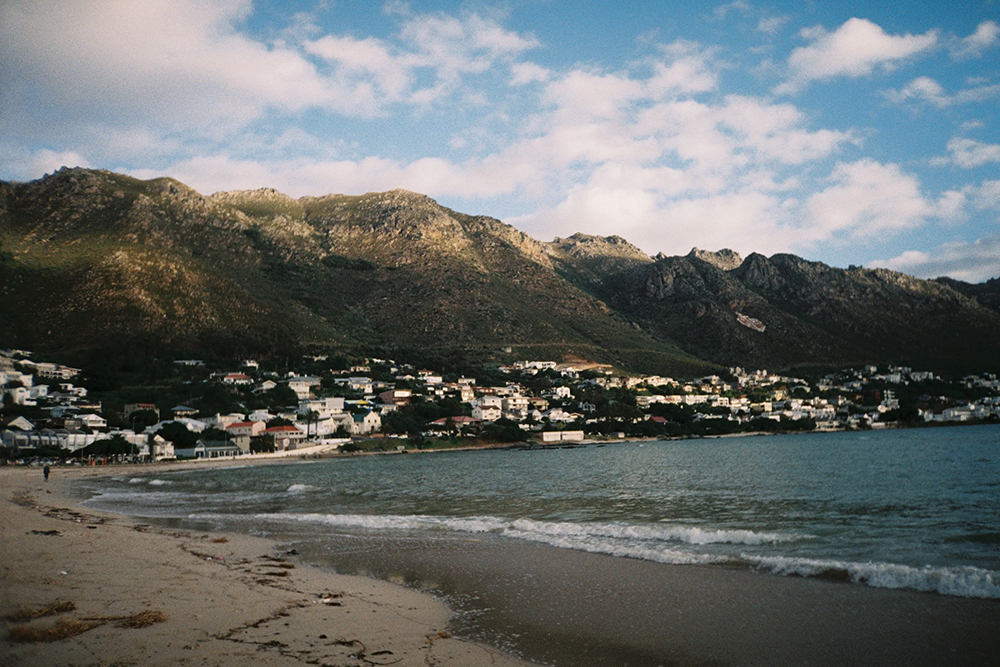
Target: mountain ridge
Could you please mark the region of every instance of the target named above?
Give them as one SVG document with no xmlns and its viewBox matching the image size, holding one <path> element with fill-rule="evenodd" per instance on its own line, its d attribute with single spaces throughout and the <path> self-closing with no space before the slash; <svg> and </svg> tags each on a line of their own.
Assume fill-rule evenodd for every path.
<svg viewBox="0 0 1000 667">
<path fill-rule="evenodd" d="M 941 370 L 1000 370 L 1000 353 L 991 333 L 1000 323 L 993 289 L 945 279 L 927 281 L 883 269 L 839 269 L 791 255 L 764 255 L 694 249 L 686 256 L 649 256 L 623 238 L 578 234 L 544 243 L 492 217 L 458 213 L 421 194 L 407 191 L 293 198 L 271 188 L 201 194 L 172 178 L 144 181 L 102 170 L 65 169 L 30 183 L 0 183 L 0 340 L 22 347 L 79 352 L 101 348 L 108 340 L 155 349 L 234 349 L 248 352 L 282 349 L 404 350 L 501 358 L 512 355 L 575 355 L 652 372 L 708 372 L 726 365 L 785 368 L 807 364 L 926 362 Z"/>
</svg>

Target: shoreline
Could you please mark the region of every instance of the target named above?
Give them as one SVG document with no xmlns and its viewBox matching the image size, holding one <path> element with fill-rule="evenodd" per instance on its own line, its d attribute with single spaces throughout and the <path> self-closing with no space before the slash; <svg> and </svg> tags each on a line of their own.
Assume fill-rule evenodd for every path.
<svg viewBox="0 0 1000 667">
<path fill-rule="evenodd" d="M 770 574 L 721 566 L 678 566 L 474 536 L 451 540 L 421 540 L 376 533 L 332 542 L 330 552 L 316 552 L 293 537 L 276 534 L 267 539 L 228 532 L 206 532 L 196 523 L 185 529 L 144 527 L 129 517 L 78 507 L 83 495 L 73 493 L 73 480 L 118 475 L 230 468 L 273 463 L 310 463 L 296 458 L 196 461 L 182 463 L 54 468 L 51 482 L 42 482 L 41 468 L 0 469 L 0 486 L 11 511 L 24 510 L 46 520 L 60 518 L 82 535 L 83 545 L 92 555 L 104 549 L 108 538 L 167 539 L 145 549 L 172 550 L 179 557 L 166 565 L 175 570 L 191 557 L 200 569 L 184 581 L 193 591 L 184 632 L 202 637 L 200 643 L 164 647 L 176 660 L 157 663 L 153 654 L 128 653 L 121 664 L 229 664 L 252 655 L 254 664 L 302 664 L 286 661 L 291 655 L 316 657 L 316 651 L 366 646 L 365 661 L 337 653 L 325 665 L 375 664 L 372 651 L 389 650 L 386 664 L 465 664 L 526 664 L 485 646 L 490 645 L 548 664 L 579 666 L 733 665 L 771 667 L 861 665 L 954 666 L 999 664 L 1000 642 L 993 629 L 1000 623 L 1000 601 L 962 598 Z M 423 590 L 451 604 L 451 627 L 435 621 L 423 626 L 431 635 L 411 636 L 410 649 L 373 648 L 379 639 L 331 634 L 328 627 L 307 631 L 300 607 L 280 610 L 294 617 L 260 616 L 246 621 L 272 633 L 237 641 L 226 627 L 207 634 L 202 625 L 206 608 L 201 589 L 216 591 L 211 607 L 235 590 L 256 600 L 257 588 L 270 593 L 269 604 L 319 604 L 335 588 L 293 586 L 299 597 L 289 600 L 269 590 L 296 582 L 311 571 L 323 582 L 337 581 L 340 572 L 359 585 L 388 587 L 391 596 L 406 594 L 434 602 Z M 71 536 L 57 524 L 24 524 L 8 538 L 7 517 L 0 515 L 6 543 L 34 540 L 38 545 L 53 544 Z M 442 658 L 441 627 L 450 627 L 477 643 L 447 641 L 481 651 L 474 660 Z M 104 600 L 104 609 L 85 616 L 121 616 L 150 610 L 178 616 L 166 607 L 140 606 L 141 594 L 132 608 L 112 608 L 121 601 Z M 13 664 L 56 664 L 101 665 L 101 660 L 58 660 L 50 653 L 33 661 L 8 660 Z M 9 503 L 24 486 L 42 511 Z M 298 549 L 293 562 L 274 547 L 275 542 Z M 118 643 L 148 630 L 118 630 Z M 81 642 L 94 633 L 112 632 L 113 623 L 78 636 Z M 229 585 L 210 573 L 228 570 Z M 52 625 L 57 617 L 36 621 L 38 626 Z M 104 648 L 88 648 L 91 655 L 103 655 Z M 274 557 L 299 567 L 285 569 Z M 35 609 L 56 600 L 32 602 Z M 1 582 L 7 591 L 10 567 Z M 0 615 L 9 614 L 5 598 Z M 422 661 L 400 658 L 420 654 Z M 92 582 L 80 588 L 103 588 Z M 80 526 L 72 517 L 87 517 Z M 354 602 L 346 595 L 335 602 Z M 66 616 L 85 617 L 82 610 Z M 200 657 L 189 652 L 206 648 Z M 389 630 L 391 640 L 401 631 Z"/>
<path fill-rule="evenodd" d="M 0 536 L 4 544 L 0 586 L 0 663 L 28 667 L 61 664 L 88 665 L 253 665 L 277 666 L 311 664 L 364 665 L 376 664 L 529 667 L 527 663 L 483 645 L 452 638 L 448 630 L 451 610 L 428 594 L 372 578 L 337 574 L 304 564 L 277 550 L 271 539 L 247 535 L 159 528 L 122 515 L 81 508 L 70 486 L 75 479 L 127 472 L 126 465 L 95 468 L 56 468 L 47 483 L 38 468 L 1 467 Z M 133 467 L 148 472 L 150 466 Z"/>
</svg>

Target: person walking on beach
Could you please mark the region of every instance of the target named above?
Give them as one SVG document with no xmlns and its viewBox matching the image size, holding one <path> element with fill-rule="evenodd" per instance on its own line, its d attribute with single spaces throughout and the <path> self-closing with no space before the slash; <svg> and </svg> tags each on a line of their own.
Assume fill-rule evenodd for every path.
<svg viewBox="0 0 1000 667">
<path fill-rule="evenodd" d="M 50 468 L 48 464 L 47 464 L 43 467 L 43 471 L 44 479 L 47 482 L 49 478 L 50 472 Z"/>
</svg>

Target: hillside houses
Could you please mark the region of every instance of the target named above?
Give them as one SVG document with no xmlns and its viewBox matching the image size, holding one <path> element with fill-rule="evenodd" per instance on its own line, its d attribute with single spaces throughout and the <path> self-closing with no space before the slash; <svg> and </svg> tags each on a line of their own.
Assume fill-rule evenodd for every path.
<svg viewBox="0 0 1000 667">
<path fill-rule="evenodd" d="M 408 438 L 416 442 L 450 437 L 490 438 L 499 433 L 519 433 L 538 442 L 561 442 L 552 432 L 623 433 L 632 436 L 700 435 L 758 430 L 878 428 L 900 423 L 959 423 L 1000 420 L 1000 383 L 994 375 L 969 376 L 946 384 L 938 375 L 904 367 L 860 367 L 807 379 L 757 370 L 732 369 L 728 372 L 680 381 L 660 376 L 615 374 L 610 367 L 529 360 L 499 367 L 481 377 L 443 373 L 380 359 L 324 371 L 322 355 L 303 359 L 302 367 L 269 372 L 266 363 L 238 364 L 240 371 L 215 370 L 201 363 L 177 365 L 188 379 L 183 393 L 160 397 L 152 393 L 109 405 L 92 397 L 79 370 L 29 358 L 23 351 L 0 352 L 0 401 L 4 405 L 0 433 L 6 457 L 44 450 L 78 455 L 99 450 L 100 441 L 112 441 L 130 457 L 249 455 L 272 450 L 294 451 L 320 443 L 336 444 L 389 437 Z"/>
</svg>

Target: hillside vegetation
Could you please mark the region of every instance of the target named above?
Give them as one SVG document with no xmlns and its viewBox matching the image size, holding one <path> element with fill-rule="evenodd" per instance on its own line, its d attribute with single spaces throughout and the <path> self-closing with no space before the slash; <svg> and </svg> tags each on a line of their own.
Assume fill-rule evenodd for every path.
<svg viewBox="0 0 1000 667">
<path fill-rule="evenodd" d="M 733 365 L 776 368 L 892 362 L 953 372 L 1000 369 L 996 289 L 947 280 L 927 281 L 884 270 L 837 269 L 789 255 L 741 257 L 731 251 L 694 251 L 686 257 L 650 257 L 620 237 L 575 236 L 545 244 L 493 218 L 457 213 L 420 194 L 399 190 L 355 196 L 331 195 L 294 199 L 270 189 L 203 195 L 172 179 L 140 180 L 106 171 L 65 169 L 35 182 L 0 184 L 0 344 L 68 355 L 134 350 L 146 353 L 292 354 L 311 350 L 474 357 L 484 360 L 576 356 L 647 372 L 691 375 Z"/>
</svg>

